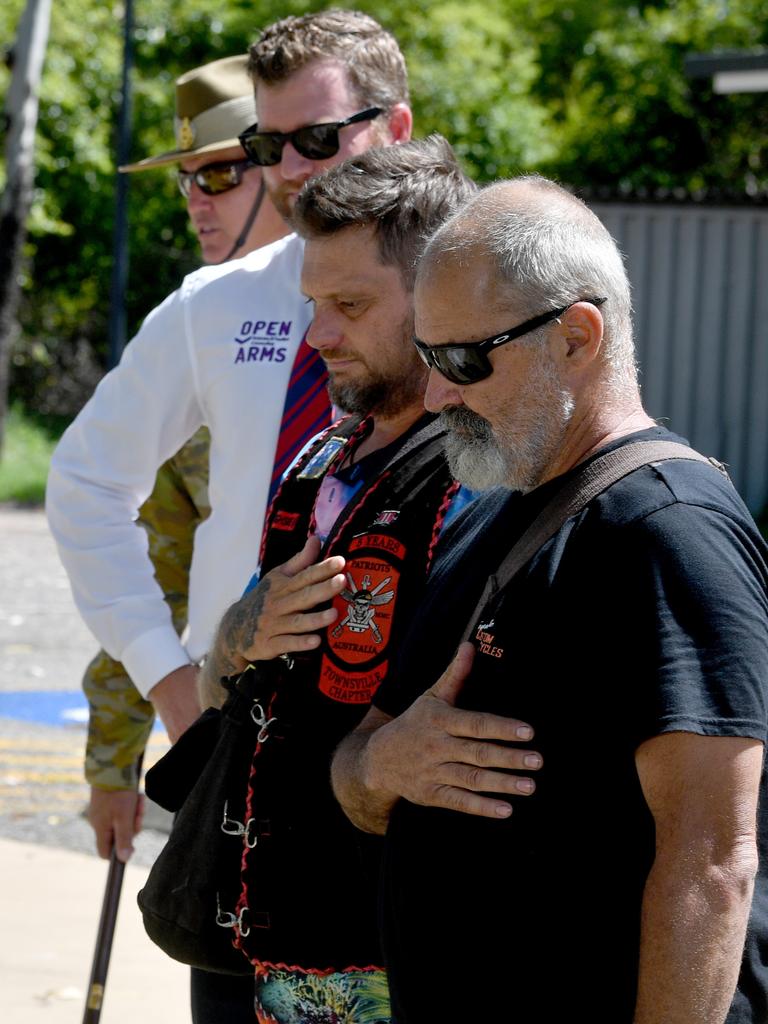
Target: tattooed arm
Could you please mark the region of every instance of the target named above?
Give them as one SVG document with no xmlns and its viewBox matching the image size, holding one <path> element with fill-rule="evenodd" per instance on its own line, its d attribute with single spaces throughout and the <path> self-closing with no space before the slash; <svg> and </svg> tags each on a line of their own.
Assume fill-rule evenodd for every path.
<svg viewBox="0 0 768 1024">
<path fill-rule="evenodd" d="M 331 624 L 338 615 L 332 607 L 319 612 L 310 610 L 330 600 L 344 588 L 346 581 L 342 574 L 344 559 L 337 555 L 316 564 L 320 548 L 318 540 L 312 536 L 307 542 L 303 550 L 287 562 L 268 573 L 255 588 L 230 607 L 223 617 L 210 652 L 200 673 L 199 685 L 202 708 L 221 705 L 225 695 L 219 681 L 222 677 L 238 674 L 251 662 L 272 659 L 284 653 L 312 650 L 320 644 L 319 631 Z"/>
</svg>

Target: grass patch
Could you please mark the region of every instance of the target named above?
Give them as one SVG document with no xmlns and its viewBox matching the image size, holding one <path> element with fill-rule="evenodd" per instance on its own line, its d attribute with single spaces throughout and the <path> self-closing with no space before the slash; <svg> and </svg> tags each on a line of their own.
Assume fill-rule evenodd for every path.
<svg viewBox="0 0 768 1024">
<path fill-rule="evenodd" d="M 38 417 L 28 414 L 17 404 L 11 408 L 6 422 L 5 443 L 0 463 L 0 502 L 13 502 L 27 504 L 39 504 L 43 502 L 50 458 L 54 447 L 67 422 L 58 418 Z"/>
</svg>

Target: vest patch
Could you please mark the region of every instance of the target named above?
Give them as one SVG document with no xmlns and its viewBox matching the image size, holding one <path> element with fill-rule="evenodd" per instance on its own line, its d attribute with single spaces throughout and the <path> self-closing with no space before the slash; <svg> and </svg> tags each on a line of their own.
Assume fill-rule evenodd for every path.
<svg viewBox="0 0 768 1024">
<path fill-rule="evenodd" d="M 345 570 L 348 585 L 334 600 L 334 606 L 339 614 L 336 625 L 328 630 L 328 642 L 332 651 L 343 663 L 358 664 L 370 660 L 382 652 L 389 639 L 400 573 L 388 563 L 374 557 L 351 559 Z"/>
<path fill-rule="evenodd" d="M 383 534 L 365 534 L 360 536 L 353 538 L 349 545 L 349 549 L 350 553 L 361 548 L 377 548 L 386 552 L 403 561 L 406 556 L 406 546 L 394 538 Z"/>
<path fill-rule="evenodd" d="M 400 514 L 400 510 L 383 510 L 377 515 L 372 524 L 373 526 L 380 525 L 390 525 L 398 519 Z"/>
<path fill-rule="evenodd" d="M 324 476 L 334 459 L 346 443 L 346 438 L 333 436 L 313 455 L 302 469 L 296 475 L 296 479 L 303 480 L 319 479 Z"/>
<path fill-rule="evenodd" d="M 341 671 L 324 654 L 321 665 L 319 683 L 319 690 L 332 700 L 349 704 L 369 704 L 387 672 L 389 662 L 385 661 L 369 672 L 357 672 Z"/>
<path fill-rule="evenodd" d="M 326 631 L 329 653 L 323 654 L 318 685 L 320 691 L 333 700 L 349 704 L 368 704 L 387 673 L 388 663 L 384 658 L 396 607 L 400 571 L 373 553 L 348 560 L 345 571 L 347 586 L 334 600 L 333 605 L 339 614 L 336 623 Z M 358 539 L 364 541 L 366 548 L 370 548 L 370 535 Z M 374 665 L 364 670 L 354 669 L 367 663 Z"/>
<path fill-rule="evenodd" d="M 277 510 L 274 516 L 269 528 L 285 531 L 290 531 L 294 530 L 300 518 L 300 514 Z"/>
</svg>

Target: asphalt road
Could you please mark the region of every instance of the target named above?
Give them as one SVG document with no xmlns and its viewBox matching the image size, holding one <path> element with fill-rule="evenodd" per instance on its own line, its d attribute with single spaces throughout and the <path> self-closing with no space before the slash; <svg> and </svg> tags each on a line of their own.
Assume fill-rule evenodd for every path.
<svg viewBox="0 0 768 1024">
<path fill-rule="evenodd" d="M 87 711 L 80 689 L 81 673 L 96 649 L 95 642 L 78 615 L 42 511 L 0 506 L 0 836 L 95 854 L 91 830 L 82 816 L 89 795 L 82 773 Z M 147 828 L 137 841 L 134 864 L 151 864 L 166 838 L 160 830 Z M 165 733 L 156 732 L 147 755 L 147 767 L 168 748 Z M 150 811 L 150 822 L 167 828 L 167 818 Z"/>
</svg>

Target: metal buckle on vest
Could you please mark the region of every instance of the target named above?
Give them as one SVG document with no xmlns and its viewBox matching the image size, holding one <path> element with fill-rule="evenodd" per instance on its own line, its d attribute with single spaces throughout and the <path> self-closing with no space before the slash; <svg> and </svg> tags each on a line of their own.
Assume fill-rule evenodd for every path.
<svg viewBox="0 0 768 1024">
<path fill-rule="evenodd" d="M 274 717 L 267 719 L 265 712 L 261 705 L 258 701 L 255 701 L 250 711 L 252 719 L 257 726 L 260 726 L 260 730 L 257 736 L 257 742 L 262 743 L 266 741 L 269 736 L 268 726 L 278 719 Z"/>
<path fill-rule="evenodd" d="M 258 834 L 254 835 L 252 840 L 250 836 L 251 828 L 255 824 L 255 820 L 252 816 L 244 824 L 234 819 L 228 817 L 228 799 L 224 805 L 223 819 L 220 827 L 221 831 L 228 835 L 235 836 L 244 836 L 246 846 L 251 849 L 256 846 L 258 839 Z"/>
<path fill-rule="evenodd" d="M 216 896 L 217 908 L 216 923 L 219 927 L 226 928 L 237 928 L 241 937 L 246 937 L 250 932 L 250 926 L 243 927 L 243 918 L 249 909 L 246 905 L 242 907 L 238 915 L 227 911 L 222 911 L 220 904 L 219 894 L 217 891 Z"/>
</svg>

